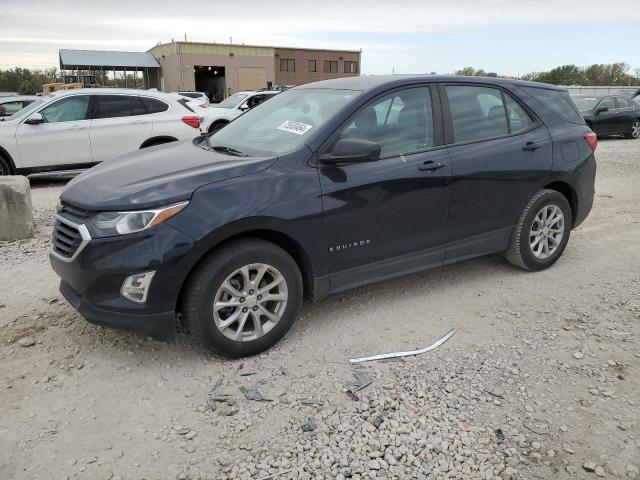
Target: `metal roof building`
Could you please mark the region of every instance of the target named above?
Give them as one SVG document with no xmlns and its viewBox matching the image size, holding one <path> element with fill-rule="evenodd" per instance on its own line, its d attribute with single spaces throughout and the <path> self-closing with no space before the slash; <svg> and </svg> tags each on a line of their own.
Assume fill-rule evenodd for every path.
<svg viewBox="0 0 640 480">
<path fill-rule="evenodd" d="M 100 70 L 101 68 L 105 70 L 141 70 L 145 68 L 161 68 L 155 57 L 150 52 L 130 52 L 62 49 L 59 50 L 60 70 Z"/>
</svg>

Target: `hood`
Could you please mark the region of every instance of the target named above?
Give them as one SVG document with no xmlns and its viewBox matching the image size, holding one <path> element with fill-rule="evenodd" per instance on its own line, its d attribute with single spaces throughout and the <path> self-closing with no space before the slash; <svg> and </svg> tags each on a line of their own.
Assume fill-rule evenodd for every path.
<svg viewBox="0 0 640 480">
<path fill-rule="evenodd" d="M 61 200 L 87 210 L 98 211 L 143 209 L 177 202 L 189 199 L 195 190 L 204 185 L 246 175 L 264 170 L 274 163 L 278 157 L 236 157 L 221 152 L 209 151 L 194 145 L 192 141 L 180 141 L 143 149 L 119 158 L 95 166 L 72 180 L 61 194 Z"/>
</svg>

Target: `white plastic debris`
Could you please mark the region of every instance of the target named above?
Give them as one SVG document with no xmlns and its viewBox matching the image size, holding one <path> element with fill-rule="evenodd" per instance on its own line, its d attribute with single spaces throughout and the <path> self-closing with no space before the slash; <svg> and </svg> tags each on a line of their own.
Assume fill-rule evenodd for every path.
<svg viewBox="0 0 640 480">
<path fill-rule="evenodd" d="M 445 343 L 450 338 L 454 335 L 456 329 L 453 329 L 444 336 L 431 345 L 425 348 L 411 351 L 397 352 L 376 355 L 367 357 L 355 358 L 349 359 L 349 363 L 356 363 L 400 357 L 411 356 L 422 354 L 431 351 Z"/>
</svg>

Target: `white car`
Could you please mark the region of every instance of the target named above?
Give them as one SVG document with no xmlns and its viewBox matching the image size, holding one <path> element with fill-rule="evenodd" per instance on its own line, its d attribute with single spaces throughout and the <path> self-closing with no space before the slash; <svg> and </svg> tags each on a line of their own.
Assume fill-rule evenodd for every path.
<svg viewBox="0 0 640 480">
<path fill-rule="evenodd" d="M 13 115 L 40 98 L 41 97 L 29 95 L 25 95 L 23 96 L 18 96 L 0 97 L 0 119 L 6 117 Z"/>
<path fill-rule="evenodd" d="M 248 110 L 266 101 L 282 91 L 242 91 L 231 96 L 222 102 L 217 104 L 212 104 L 202 110 L 198 110 L 198 114 L 203 117 L 201 128 L 202 132 L 209 133 L 213 133 L 219 130 L 227 124 Z"/>
<path fill-rule="evenodd" d="M 40 98 L 22 110 L 0 122 L 0 175 L 15 174 L 29 175 L 35 173 L 59 170 L 84 169 L 138 149 L 178 140 L 192 139 L 200 135 L 200 116 L 189 107 L 186 100 L 177 100 L 164 93 L 125 89 L 79 89 L 59 91 Z"/>
</svg>

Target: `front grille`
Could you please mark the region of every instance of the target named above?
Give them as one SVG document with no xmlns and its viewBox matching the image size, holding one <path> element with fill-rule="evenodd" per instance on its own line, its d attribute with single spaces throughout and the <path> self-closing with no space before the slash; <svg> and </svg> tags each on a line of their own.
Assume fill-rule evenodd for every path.
<svg viewBox="0 0 640 480">
<path fill-rule="evenodd" d="M 52 243 L 52 253 L 63 259 L 73 260 L 81 248 L 86 244 L 90 237 L 86 229 L 83 224 L 96 213 L 69 204 L 62 201 L 55 218 L 51 243 Z"/>
<path fill-rule="evenodd" d="M 81 244 L 83 240 L 79 230 L 75 227 L 56 219 L 53 230 L 52 241 L 52 247 L 55 252 L 66 258 L 72 258 Z"/>
<path fill-rule="evenodd" d="M 69 204 L 65 202 L 60 202 L 60 207 L 58 211 L 58 214 L 75 223 L 80 224 L 84 223 L 89 218 L 94 215 L 94 212 L 88 211 Z"/>
</svg>

